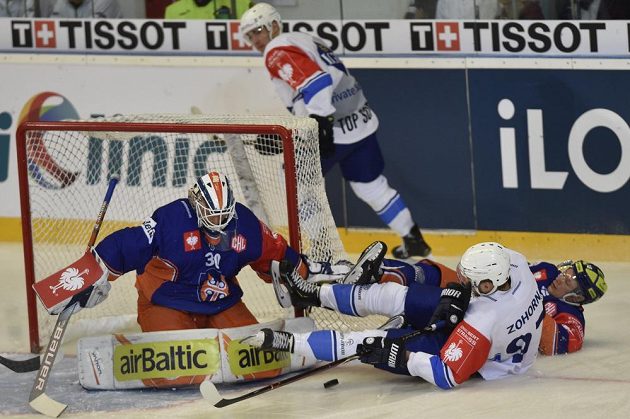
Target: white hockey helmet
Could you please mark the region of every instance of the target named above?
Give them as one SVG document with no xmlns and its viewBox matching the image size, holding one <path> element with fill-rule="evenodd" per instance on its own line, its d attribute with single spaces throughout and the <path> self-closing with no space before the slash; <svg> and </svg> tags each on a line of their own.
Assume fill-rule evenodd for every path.
<svg viewBox="0 0 630 419">
<path fill-rule="evenodd" d="M 235 200 L 233 192 L 228 179 L 226 176 L 216 171 L 212 171 L 198 178 L 195 183 L 189 190 L 189 202 L 197 214 L 199 227 L 205 228 L 211 232 L 221 232 L 233 218 L 235 214 Z"/>
<path fill-rule="evenodd" d="M 457 274 L 461 282 L 470 282 L 477 293 L 487 295 L 492 294 L 499 287 L 507 282 L 509 278 L 510 260 L 509 254 L 501 244 L 494 242 L 483 242 L 472 246 L 464 253 L 457 267 Z M 482 281 L 490 281 L 492 284 L 492 289 L 485 293 L 480 292 L 479 286 Z"/>
<path fill-rule="evenodd" d="M 256 4 L 245 12 L 240 19 L 240 27 L 239 31 L 244 42 L 251 46 L 251 42 L 247 34 L 251 31 L 261 27 L 265 27 L 269 31 L 270 39 L 272 38 L 272 25 L 275 20 L 282 32 L 282 18 L 278 11 L 272 6 L 270 4 L 261 2 Z"/>
</svg>

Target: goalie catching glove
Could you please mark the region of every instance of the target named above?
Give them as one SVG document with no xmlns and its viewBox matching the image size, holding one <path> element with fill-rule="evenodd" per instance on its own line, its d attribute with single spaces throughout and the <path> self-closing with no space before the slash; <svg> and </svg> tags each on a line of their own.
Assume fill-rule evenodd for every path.
<svg viewBox="0 0 630 419">
<path fill-rule="evenodd" d="M 48 313 L 55 315 L 60 313 L 68 306 L 75 305 L 74 314 L 83 308 L 91 308 L 104 301 L 108 296 L 111 286 L 108 280 L 110 272 L 93 248 L 75 262 L 32 286 Z"/>
<path fill-rule="evenodd" d="M 405 344 L 403 338 L 393 339 L 382 337 L 368 337 L 363 340 L 363 343 L 357 345 L 357 354 L 361 363 L 372 364 L 385 364 L 391 368 L 402 368 L 406 366 L 407 360 Z"/>
<path fill-rule="evenodd" d="M 334 118 L 332 115 L 328 116 L 322 116 L 311 114 L 310 117 L 314 119 L 318 122 L 319 140 L 320 157 L 325 158 L 331 157 L 334 153 L 335 149 L 333 129 Z"/>
</svg>

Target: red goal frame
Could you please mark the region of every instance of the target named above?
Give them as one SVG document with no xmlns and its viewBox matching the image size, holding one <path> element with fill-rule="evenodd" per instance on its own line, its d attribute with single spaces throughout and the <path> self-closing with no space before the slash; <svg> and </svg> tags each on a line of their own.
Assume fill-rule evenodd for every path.
<svg viewBox="0 0 630 419">
<path fill-rule="evenodd" d="M 38 353 L 40 349 L 39 322 L 37 312 L 37 302 L 32 286 L 36 281 L 35 275 L 33 241 L 32 236 L 28 165 L 26 150 L 27 132 L 32 131 L 55 131 L 132 132 L 195 133 L 212 134 L 272 134 L 277 135 L 282 139 L 284 150 L 285 181 L 286 185 L 289 235 L 289 244 L 297 251 L 301 251 L 301 244 L 298 212 L 296 171 L 292 130 L 280 125 L 210 124 L 185 124 L 141 122 L 90 122 L 86 121 L 66 122 L 40 122 L 28 121 L 20 124 L 16 131 L 17 163 L 20 199 L 24 260 L 30 348 L 31 352 Z M 302 316 L 304 311 L 296 309 L 296 316 Z M 120 130 L 123 125 L 125 130 Z"/>
</svg>

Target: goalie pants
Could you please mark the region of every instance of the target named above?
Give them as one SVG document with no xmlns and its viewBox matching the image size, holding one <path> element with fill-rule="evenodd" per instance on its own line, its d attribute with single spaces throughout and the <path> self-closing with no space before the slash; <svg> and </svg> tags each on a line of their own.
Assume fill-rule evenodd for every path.
<svg viewBox="0 0 630 419">
<path fill-rule="evenodd" d="M 139 293 L 138 300 L 138 313 L 137 320 L 143 332 L 191 329 L 210 328 L 222 329 L 249 325 L 258 323 L 257 320 L 242 301 L 222 312 L 212 315 L 207 315 L 184 312 L 169 308 L 152 304 L 146 297 Z"/>
</svg>

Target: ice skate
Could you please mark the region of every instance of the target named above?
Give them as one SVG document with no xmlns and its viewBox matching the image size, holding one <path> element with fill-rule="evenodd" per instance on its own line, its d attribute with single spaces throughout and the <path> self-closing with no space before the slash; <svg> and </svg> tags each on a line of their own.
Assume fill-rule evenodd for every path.
<svg viewBox="0 0 630 419">
<path fill-rule="evenodd" d="M 387 251 L 386 243 L 379 241 L 374 242 L 365 249 L 354 266 L 350 271 L 340 282 L 346 284 L 354 284 L 361 285 L 379 282 L 381 274 L 381 267 L 382 261 Z"/>
<path fill-rule="evenodd" d="M 240 340 L 240 343 L 246 344 L 255 347 L 265 350 L 281 351 L 286 352 L 293 352 L 294 346 L 294 337 L 291 332 L 277 331 L 267 328 L 263 328 L 254 335 L 245 338 Z"/>
<path fill-rule="evenodd" d="M 283 260 L 280 265 L 281 278 L 288 291 L 292 305 L 297 308 L 305 308 L 313 306 L 319 307 L 320 305 L 319 293 L 320 289 L 320 285 L 306 281 L 291 265 L 289 261 Z"/>
<path fill-rule="evenodd" d="M 406 259 L 412 257 L 428 257 L 431 253 L 431 249 L 424 239 L 417 225 L 414 225 L 408 234 L 403 237 L 403 244 L 395 247 L 392 251 L 393 256 L 398 259 Z"/>
</svg>

